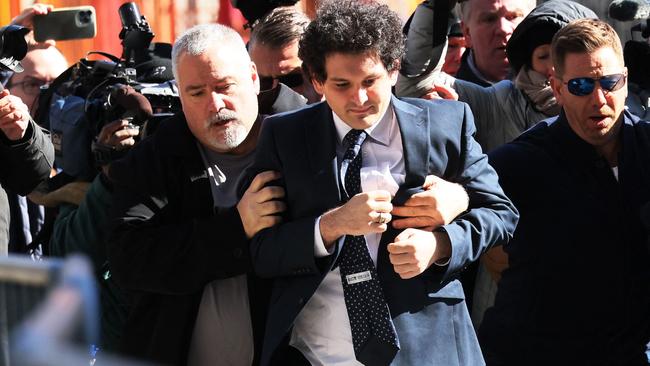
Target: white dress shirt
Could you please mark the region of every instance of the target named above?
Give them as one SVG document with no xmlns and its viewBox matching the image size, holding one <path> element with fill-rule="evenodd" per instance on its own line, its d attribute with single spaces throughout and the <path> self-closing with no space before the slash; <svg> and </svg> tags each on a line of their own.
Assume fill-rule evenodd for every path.
<svg viewBox="0 0 650 366">
<path fill-rule="evenodd" d="M 328 273 L 316 291 L 296 318 L 290 342 L 292 346 L 300 350 L 312 365 L 362 365 L 355 359 L 350 325 L 345 302 L 339 267 Z M 362 146 L 361 188 L 363 192 L 380 189 L 389 190 L 393 196 L 405 179 L 405 168 L 401 135 L 393 109 L 391 105 L 377 123 L 365 130 L 368 135 Z M 342 141 L 351 128 L 333 112 L 334 124 L 338 135 L 337 152 L 339 166 L 345 151 Z M 381 233 L 372 233 L 364 235 L 371 258 L 376 266 L 377 255 Z M 320 257 L 332 254 L 325 249 L 319 227 L 320 217 L 316 221 L 314 230 L 315 248 L 315 256 Z M 343 246 L 344 236 L 339 241 L 339 247 Z"/>
</svg>

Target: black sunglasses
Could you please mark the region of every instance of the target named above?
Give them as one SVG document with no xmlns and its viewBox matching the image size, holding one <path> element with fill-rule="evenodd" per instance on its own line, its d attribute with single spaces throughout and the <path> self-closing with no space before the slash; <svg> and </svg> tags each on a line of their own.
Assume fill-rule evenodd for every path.
<svg viewBox="0 0 650 366">
<path fill-rule="evenodd" d="M 304 81 L 302 73 L 289 73 L 291 74 L 282 75 L 278 77 L 260 77 L 260 90 L 264 91 L 272 89 L 276 86 L 275 84 L 275 80 L 286 85 L 291 88 L 297 87 L 303 85 Z"/>
<path fill-rule="evenodd" d="M 625 84 L 626 77 L 626 73 L 620 73 L 618 74 L 614 74 L 603 76 L 599 78 L 594 78 L 584 77 L 571 79 L 565 83 L 570 93 L 577 96 L 586 96 L 591 94 L 595 87 L 597 80 L 604 91 L 610 92 L 618 90 Z"/>
</svg>

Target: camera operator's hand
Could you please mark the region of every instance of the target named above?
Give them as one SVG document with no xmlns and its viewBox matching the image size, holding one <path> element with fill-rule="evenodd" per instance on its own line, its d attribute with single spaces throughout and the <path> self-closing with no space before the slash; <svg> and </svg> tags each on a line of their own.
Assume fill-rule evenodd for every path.
<svg viewBox="0 0 650 366">
<path fill-rule="evenodd" d="M 17 141 L 24 137 L 26 130 L 29 125 L 30 118 L 30 114 L 27 106 L 23 103 L 21 99 L 15 96 L 11 95 L 7 89 L 0 91 L 0 129 L 10 141 Z"/>
<path fill-rule="evenodd" d="M 139 134 L 139 129 L 133 128 L 129 128 L 129 120 L 116 120 L 105 125 L 101 130 L 98 136 L 97 142 L 114 148 L 117 150 L 121 150 L 129 148 L 135 144 L 135 139 L 133 138 Z"/>
<path fill-rule="evenodd" d="M 41 4 L 37 3 L 24 9 L 20 14 L 13 19 L 10 24 L 15 25 L 26 27 L 32 30 L 25 37 L 29 45 L 35 45 L 39 43 L 34 40 L 33 33 L 34 26 L 33 21 L 35 15 L 44 15 L 49 13 L 53 9 L 53 5 L 47 4 Z M 48 40 L 40 44 L 55 45 L 55 40 Z"/>
</svg>

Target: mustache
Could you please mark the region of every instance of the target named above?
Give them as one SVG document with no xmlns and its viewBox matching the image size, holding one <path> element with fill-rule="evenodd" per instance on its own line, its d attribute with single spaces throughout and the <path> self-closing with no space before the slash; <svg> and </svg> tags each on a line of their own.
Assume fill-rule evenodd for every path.
<svg viewBox="0 0 650 366">
<path fill-rule="evenodd" d="M 238 116 L 236 112 L 227 109 L 223 109 L 218 112 L 212 116 L 210 117 L 208 122 L 211 124 L 216 123 L 220 123 L 225 122 L 231 120 L 238 119 Z"/>
</svg>

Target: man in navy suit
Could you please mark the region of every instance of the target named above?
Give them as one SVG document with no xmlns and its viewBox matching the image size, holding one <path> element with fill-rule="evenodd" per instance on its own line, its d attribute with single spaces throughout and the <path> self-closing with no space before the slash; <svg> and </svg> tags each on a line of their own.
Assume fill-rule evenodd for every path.
<svg viewBox="0 0 650 366">
<path fill-rule="evenodd" d="M 465 104 L 447 101 L 399 100 L 391 95 L 404 49 L 399 17 L 386 6 L 374 2 L 338 1 L 323 5 L 301 39 L 300 55 L 317 91 L 325 96 L 327 101 L 290 113 L 266 119 L 249 176 L 269 168 L 283 174 L 278 183 L 286 189 L 287 210 L 282 224 L 258 232 L 250 246 L 255 272 L 274 281 L 261 359 L 262 365 L 359 365 L 475 365 L 484 363 L 467 310 L 457 274 L 490 246 L 507 242 L 514 230 L 519 215 L 498 184 L 498 178 L 472 136 L 475 130 L 471 113 Z M 430 207 L 416 205 L 430 174 L 436 184 L 460 183 L 469 196 L 468 208 L 454 219 L 442 220 L 445 226 L 398 229 L 397 220 L 389 226 L 392 216 L 426 216 Z"/>
</svg>

